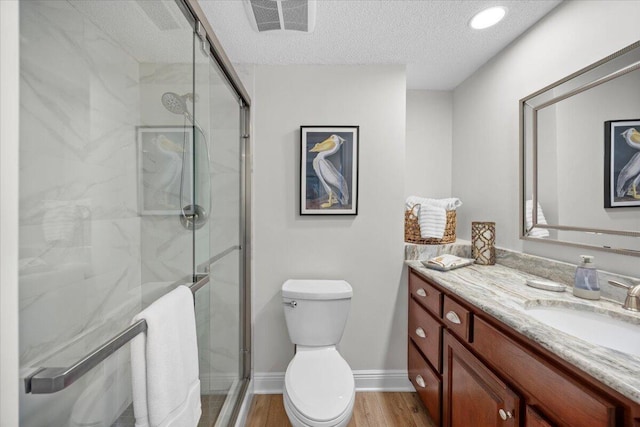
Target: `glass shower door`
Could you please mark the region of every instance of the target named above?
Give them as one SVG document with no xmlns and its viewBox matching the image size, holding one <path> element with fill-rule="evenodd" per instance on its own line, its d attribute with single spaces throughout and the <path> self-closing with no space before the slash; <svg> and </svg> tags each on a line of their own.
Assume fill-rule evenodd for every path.
<svg viewBox="0 0 640 427">
<path fill-rule="evenodd" d="M 196 121 L 204 130 L 206 144 L 202 144 L 200 149 L 209 152 L 199 158 L 208 160 L 206 181 L 209 182 L 210 209 L 208 225 L 196 239 L 206 238 L 211 256 L 198 267 L 202 271 L 207 271 L 210 279 L 209 290 L 209 303 L 210 311 L 207 317 L 209 322 L 209 335 L 207 345 L 201 347 L 201 381 L 207 388 L 203 387 L 203 420 L 215 421 L 215 425 L 227 426 L 238 400 L 242 376 L 241 330 L 240 326 L 242 269 L 241 222 L 242 198 L 241 183 L 242 162 L 241 115 L 241 104 L 215 61 L 209 54 L 209 45 L 196 37 L 195 62 L 195 78 L 197 101 L 195 108 Z"/>
<path fill-rule="evenodd" d="M 20 2 L 20 222 L 19 319 L 21 376 L 28 376 L 40 367 L 68 367 L 130 325 L 132 317 L 169 290 L 193 277 L 195 261 L 194 230 L 183 227 L 184 207 L 193 200 L 195 131 L 188 117 L 194 106 L 193 39 L 194 20 L 173 0 L 148 2 L 140 1 L 33 0 Z M 33 427 L 133 425 L 129 348 L 128 344 L 65 389 L 52 394 L 37 395 L 20 391 L 20 425 Z M 197 250 L 208 260 L 208 232 Z M 211 311 L 207 296 L 205 312 Z"/>
<path fill-rule="evenodd" d="M 211 281 L 194 294 L 203 410 L 200 426 L 229 425 L 245 383 L 243 340 L 245 264 L 244 233 L 244 156 L 240 117 L 246 111 L 195 30 L 198 26 L 187 4 L 179 0 L 33 0 L 20 2 L 20 190 L 19 317 L 21 375 L 26 378 L 42 367 L 68 367 L 129 327 L 132 317 L 174 288 L 206 276 Z M 129 345 L 125 345 L 74 382 L 56 393 L 35 394 L 23 389 L 20 398 L 20 424 L 27 427 L 133 426 Z"/>
</svg>

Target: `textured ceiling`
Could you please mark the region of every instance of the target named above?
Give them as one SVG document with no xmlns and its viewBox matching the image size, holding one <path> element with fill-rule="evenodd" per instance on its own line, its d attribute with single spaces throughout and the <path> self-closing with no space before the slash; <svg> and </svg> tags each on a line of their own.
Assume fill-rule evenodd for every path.
<svg viewBox="0 0 640 427">
<path fill-rule="evenodd" d="M 449 90 L 454 88 L 492 57 L 562 1 L 559 0 L 478 1 L 392 0 L 318 0 L 315 32 L 309 34 L 296 32 L 258 33 L 251 28 L 242 0 L 200 0 L 200 4 L 232 62 L 240 64 L 403 64 L 407 66 L 407 85 L 409 89 Z M 500 4 L 508 9 L 505 19 L 496 26 L 481 31 L 470 29 L 468 22 L 477 11 Z"/>
</svg>

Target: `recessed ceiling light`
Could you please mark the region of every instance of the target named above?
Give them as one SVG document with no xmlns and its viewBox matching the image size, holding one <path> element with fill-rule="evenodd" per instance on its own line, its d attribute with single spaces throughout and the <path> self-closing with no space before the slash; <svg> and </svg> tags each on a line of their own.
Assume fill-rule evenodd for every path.
<svg viewBox="0 0 640 427">
<path fill-rule="evenodd" d="M 503 19 L 506 13 L 506 9 L 498 6 L 499 7 L 492 7 L 484 10 L 476 14 L 471 20 L 469 24 L 472 28 L 477 29 L 484 29 L 492 26 L 496 24 Z"/>
</svg>

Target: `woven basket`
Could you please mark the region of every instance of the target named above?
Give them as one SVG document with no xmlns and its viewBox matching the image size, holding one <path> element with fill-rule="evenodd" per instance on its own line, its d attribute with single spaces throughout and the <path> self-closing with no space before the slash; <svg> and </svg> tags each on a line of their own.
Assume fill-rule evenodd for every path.
<svg viewBox="0 0 640 427">
<path fill-rule="evenodd" d="M 417 216 L 413 208 L 405 211 L 405 226 L 404 230 L 405 238 L 405 242 L 420 244 L 441 244 L 452 243 L 456 241 L 456 211 L 452 210 L 446 211 L 446 224 L 444 233 L 442 239 L 432 238 L 427 238 L 425 239 L 421 237 L 420 228 Z"/>
</svg>

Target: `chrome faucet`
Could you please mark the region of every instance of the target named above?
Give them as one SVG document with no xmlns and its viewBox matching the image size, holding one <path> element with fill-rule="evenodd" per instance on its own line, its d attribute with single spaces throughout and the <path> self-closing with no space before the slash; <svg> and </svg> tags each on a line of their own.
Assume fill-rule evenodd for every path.
<svg viewBox="0 0 640 427">
<path fill-rule="evenodd" d="M 613 280 L 609 280 L 608 283 L 611 285 L 618 287 L 623 288 L 628 290 L 627 294 L 626 299 L 622 307 L 627 310 L 638 312 L 640 311 L 640 283 L 633 286 Z"/>
</svg>

